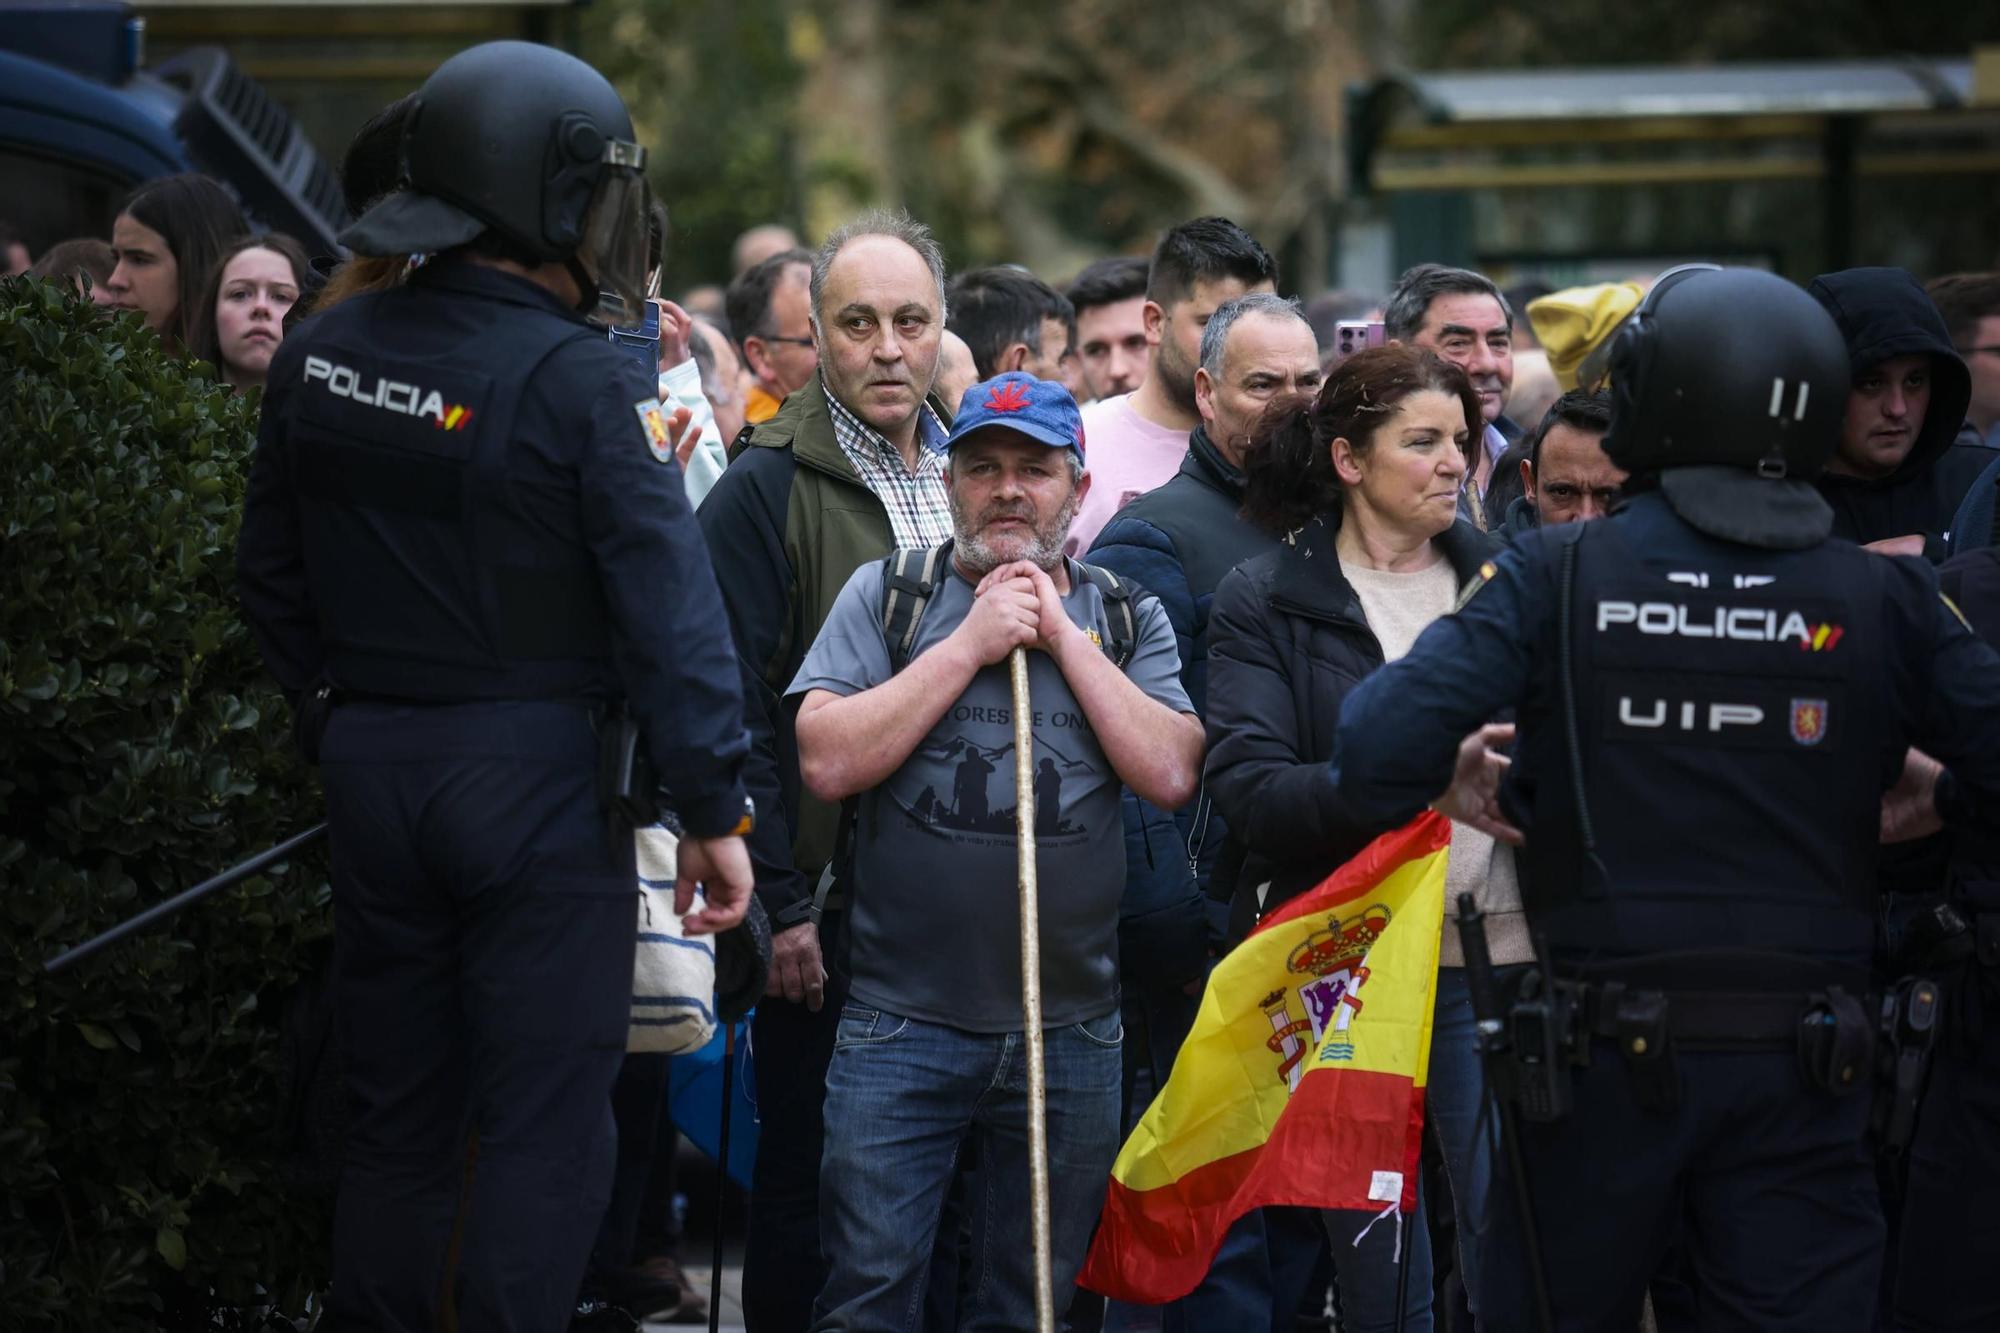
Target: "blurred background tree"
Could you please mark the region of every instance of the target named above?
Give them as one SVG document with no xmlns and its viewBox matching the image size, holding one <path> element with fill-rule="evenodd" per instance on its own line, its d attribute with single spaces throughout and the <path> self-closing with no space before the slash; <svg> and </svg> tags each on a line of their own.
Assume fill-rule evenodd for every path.
<svg viewBox="0 0 2000 1333">
<path fill-rule="evenodd" d="M 1021 0 L 1006 7 L 952 0 L 743 0 L 720 6 L 599 0 L 580 12 L 577 48 L 621 87 L 656 153 L 654 179 L 676 218 L 669 288 L 727 279 L 729 241 L 751 224 L 780 219 L 812 240 L 864 204 L 902 204 L 937 229 L 953 267 L 1011 259 L 1059 281 L 1099 254 L 1146 251 L 1161 228 L 1196 213 L 1222 212 L 1251 227 L 1309 287 L 1334 268 L 1329 253 L 1346 210 L 1345 89 L 1393 70 L 1893 56 L 1907 51 L 1964 57 L 1976 42 L 2000 39 L 2000 5 L 1877 5 L 1868 0 L 1692 0 L 1675 6 L 1605 5 L 1598 0 L 1233 0 Z"/>
<path fill-rule="evenodd" d="M 1338 135 L 1342 89 L 1384 61 L 1395 3 L 1354 0 L 1241 0 L 1227 7 L 1187 0 L 1035 0 L 1003 7 L 953 0 L 925 4 L 870 0 L 745 0 L 727 7 L 603 0 L 583 12 L 579 51 L 619 84 L 656 154 L 653 180 L 675 215 L 669 287 L 727 278 L 728 244 L 746 226 L 777 218 L 815 238 L 867 203 L 902 203 L 937 230 L 955 267 L 1007 258 L 1060 278 L 1106 252 L 1147 250 L 1163 224 L 1201 212 L 1227 213 L 1279 248 L 1300 236 L 1322 237 L 1341 174 Z"/>
</svg>

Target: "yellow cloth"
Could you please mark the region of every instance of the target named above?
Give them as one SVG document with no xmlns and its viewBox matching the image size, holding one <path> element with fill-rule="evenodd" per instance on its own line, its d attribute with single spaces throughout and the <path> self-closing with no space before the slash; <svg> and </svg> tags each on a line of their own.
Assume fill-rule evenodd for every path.
<svg viewBox="0 0 2000 1333">
<path fill-rule="evenodd" d="M 772 396 L 761 385 L 753 384 L 749 389 L 745 397 L 745 421 L 753 425 L 760 424 L 774 416 L 780 408 L 782 400 Z"/>
<path fill-rule="evenodd" d="M 1623 282 L 1564 289 L 1531 301 L 1527 307 L 1529 319 L 1548 357 L 1550 368 L 1564 392 L 1578 388 L 1578 369 L 1586 356 L 1606 341 L 1641 302 L 1645 292 L 1634 282 Z"/>
</svg>

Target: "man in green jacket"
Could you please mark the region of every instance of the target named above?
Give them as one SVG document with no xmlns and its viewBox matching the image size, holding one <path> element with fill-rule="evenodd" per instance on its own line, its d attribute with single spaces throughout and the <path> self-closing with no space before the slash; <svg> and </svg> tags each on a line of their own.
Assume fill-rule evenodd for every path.
<svg viewBox="0 0 2000 1333">
<path fill-rule="evenodd" d="M 821 1103 L 845 986 L 826 966 L 843 926 L 841 909 L 814 912 L 813 895 L 835 851 L 838 810 L 801 791 L 793 713 L 782 697 L 844 584 L 858 567 L 899 547 L 928 547 L 953 534 L 941 445 L 950 411 L 931 396 L 945 321 L 943 257 L 929 230 L 902 214 L 869 213 L 832 233 L 813 258 L 809 298 L 820 373 L 753 432 L 698 513 L 722 587 L 739 659 L 751 749 L 744 780 L 758 807 L 751 849 L 757 892 L 773 921 L 774 955 L 769 990 L 753 1025 L 760 1132 L 745 1260 L 745 1317 L 751 1333 L 803 1330 L 826 1272 L 818 1238 L 818 1178 L 823 1135 Z"/>
</svg>

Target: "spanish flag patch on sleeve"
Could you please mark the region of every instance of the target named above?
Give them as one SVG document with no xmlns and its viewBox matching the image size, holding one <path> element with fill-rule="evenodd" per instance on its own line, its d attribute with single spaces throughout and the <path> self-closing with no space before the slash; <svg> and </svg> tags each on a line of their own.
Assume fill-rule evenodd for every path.
<svg viewBox="0 0 2000 1333">
<path fill-rule="evenodd" d="M 639 419 L 649 450 L 657 461 L 664 463 L 672 459 L 674 451 L 666 413 L 661 402 L 656 398 L 634 403 L 634 409 Z"/>
<path fill-rule="evenodd" d="M 1476 575 L 1461 591 L 1453 607 L 1454 612 L 1463 609 L 1469 602 L 1497 573 L 1497 566 L 1490 560 L 1482 563 Z"/>
</svg>

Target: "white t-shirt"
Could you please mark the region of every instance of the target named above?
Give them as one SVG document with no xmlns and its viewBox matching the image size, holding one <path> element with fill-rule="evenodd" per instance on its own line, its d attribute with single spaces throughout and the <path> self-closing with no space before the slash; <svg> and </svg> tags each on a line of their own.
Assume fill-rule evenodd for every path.
<svg viewBox="0 0 2000 1333">
<path fill-rule="evenodd" d="M 1440 966 L 1460 967 L 1465 965 L 1458 933 L 1452 922 L 1459 893 L 1471 892 L 1486 918 L 1486 934 L 1495 964 L 1532 961 L 1532 943 L 1522 905 L 1512 849 L 1468 826 L 1454 822 L 1447 866 L 1445 897 L 1447 917 L 1441 943 Z M 1440 556 L 1431 566 L 1413 572 L 1389 572 L 1341 561 L 1341 571 L 1360 598 L 1366 621 L 1380 643 L 1386 662 L 1403 657 L 1431 622 L 1451 612 L 1457 597 L 1457 576 L 1449 561 Z"/>
</svg>

